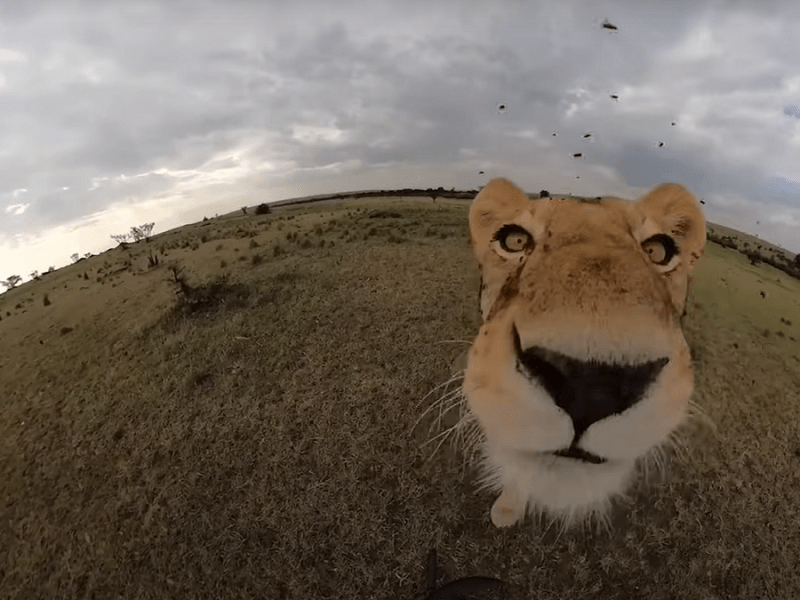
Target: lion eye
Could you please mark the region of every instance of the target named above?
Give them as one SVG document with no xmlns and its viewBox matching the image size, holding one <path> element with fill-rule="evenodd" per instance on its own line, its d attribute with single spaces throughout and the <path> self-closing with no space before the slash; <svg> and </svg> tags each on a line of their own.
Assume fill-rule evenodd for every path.
<svg viewBox="0 0 800 600">
<path fill-rule="evenodd" d="M 499 241 L 503 250 L 507 252 L 519 252 L 524 250 L 531 244 L 531 238 L 530 234 L 518 225 L 504 225 L 497 233 L 494 239 Z"/>
<path fill-rule="evenodd" d="M 678 251 L 675 242 L 668 236 L 664 234 L 658 234 L 641 243 L 643 250 L 649 254 L 651 260 L 656 264 L 663 265 L 668 264 Z"/>
<path fill-rule="evenodd" d="M 523 250 L 527 244 L 528 240 L 527 234 L 520 233 L 514 232 L 516 233 L 509 234 L 505 239 L 505 247 L 510 251 L 515 252 Z"/>
</svg>

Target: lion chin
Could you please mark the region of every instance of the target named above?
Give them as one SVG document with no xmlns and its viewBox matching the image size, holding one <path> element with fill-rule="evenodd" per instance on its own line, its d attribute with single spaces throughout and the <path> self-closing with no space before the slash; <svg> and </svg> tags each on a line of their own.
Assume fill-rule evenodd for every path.
<svg viewBox="0 0 800 600">
<path fill-rule="evenodd" d="M 471 244 L 481 272 L 480 306 L 483 323 L 469 350 L 462 390 L 471 416 L 481 430 L 481 487 L 500 493 L 491 510 L 491 521 L 498 527 L 512 526 L 528 514 L 544 513 L 564 520 L 568 526 L 592 518 L 605 519 L 613 500 L 626 494 L 635 476 L 638 466 L 659 452 L 685 418 L 693 390 L 693 369 L 681 322 L 693 271 L 705 245 L 705 221 L 696 198 L 680 184 L 662 184 L 635 202 L 611 197 L 589 201 L 567 198 L 530 199 L 507 179 L 494 179 L 477 196 L 470 207 Z"/>
</svg>

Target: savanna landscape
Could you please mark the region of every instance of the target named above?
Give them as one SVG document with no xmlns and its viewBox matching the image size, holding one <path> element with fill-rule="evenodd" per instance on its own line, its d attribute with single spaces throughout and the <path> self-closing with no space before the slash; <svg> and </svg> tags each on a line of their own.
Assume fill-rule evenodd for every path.
<svg viewBox="0 0 800 600">
<path fill-rule="evenodd" d="M 694 401 L 704 414 L 688 421 L 665 469 L 642 478 L 614 511 L 611 531 L 562 530 L 541 519 L 498 531 L 488 519 L 493 496 L 476 492 L 469 455 L 448 430 L 458 419 L 458 363 L 479 328 L 477 267 L 469 246 L 468 211 L 472 193 L 342 195 L 328 200 L 237 211 L 127 243 L 49 273 L 0 296 L 0 598 L 104 598 L 412 599 L 426 597 L 425 559 L 433 548 L 439 557 L 438 584 L 479 574 L 503 580 L 506 599 L 790 599 L 800 595 L 800 280 L 790 275 L 793 259 L 769 244 L 711 223 L 683 324 L 695 367 Z"/>
</svg>

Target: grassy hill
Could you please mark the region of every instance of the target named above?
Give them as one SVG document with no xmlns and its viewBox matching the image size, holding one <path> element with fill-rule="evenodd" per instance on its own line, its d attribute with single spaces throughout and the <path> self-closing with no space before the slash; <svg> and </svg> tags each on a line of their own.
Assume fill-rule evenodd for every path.
<svg viewBox="0 0 800 600">
<path fill-rule="evenodd" d="M 643 481 L 616 510 L 611 534 L 575 530 L 559 535 L 545 523 L 530 522 L 499 532 L 488 521 L 492 497 L 474 491 L 474 475 L 459 448 L 428 443 L 458 417 L 432 410 L 415 426 L 420 416 L 459 384 L 450 379 L 452 365 L 478 331 L 476 269 L 468 244 L 467 200 L 372 196 L 276 208 L 267 215 L 233 214 L 185 226 L 71 265 L 0 295 L 0 598 L 417 598 L 425 589 L 424 559 L 433 547 L 443 563 L 443 581 L 474 575 L 496 576 L 509 584 L 508 598 L 564 599 L 597 598 L 791 598 L 800 595 L 797 561 L 800 514 L 800 282 L 772 266 L 710 241 L 697 273 L 685 325 L 696 368 L 696 400 L 716 426 L 715 431 L 695 421 L 684 428 L 685 447 L 660 480 Z"/>
</svg>

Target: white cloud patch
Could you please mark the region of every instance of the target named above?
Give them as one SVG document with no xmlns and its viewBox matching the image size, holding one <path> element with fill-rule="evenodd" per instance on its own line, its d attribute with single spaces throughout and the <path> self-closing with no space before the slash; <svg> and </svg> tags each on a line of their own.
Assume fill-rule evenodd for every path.
<svg viewBox="0 0 800 600">
<path fill-rule="evenodd" d="M 761 236 L 799 252 L 795 187 L 769 179 L 800 180 L 800 76 L 796 75 L 800 44 L 800 14 L 793 0 L 730 4 L 709 1 L 683 4 L 622 1 L 525 4 L 502 0 L 473 8 L 458 2 L 425 3 L 355 2 L 285 4 L 211 1 L 191 5 L 161 2 L 105 3 L 77 0 L 69 5 L 46 1 L 7 15 L 0 58 L 0 190 L 24 190 L 24 204 L 11 192 L 3 192 L 4 218 L 0 218 L 0 262 L 26 264 L 25 272 L 69 261 L 57 253 L 98 236 L 87 251 L 99 251 L 109 243 L 108 230 L 127 220 L 147 222 L 156 214 L 162 227 L 255 201 L 349 189 L 418 186 L 474 189 L 498 174 L 511 177 L 525 188 L 577 193 L 631 195 L 667 179 L 685 183 L 707 200 L 707 217 L 746 230 L 759 214 Z M 25 246 L 52 236 L 59 244 Z M 619 27 L 616 32 L 601 28 L 606 18 Z M 760 218 L 771 210 L 782 219 Z"/>
<path fill-rule="evenodd" d="M 13 204 L 15 205 L 10 205 L 6 207 L 5 212 L 15 216 L 23 214 L 27 208 L 28 208 L 29 204 Z"/>
<path fill-rule="evenodd" d="M 28 59 L 27 55 L 22 52 L 10 49 L 4 48 L 0 48 L 0 63 L 9 62 L 26 62 Z"/>
</svg>

